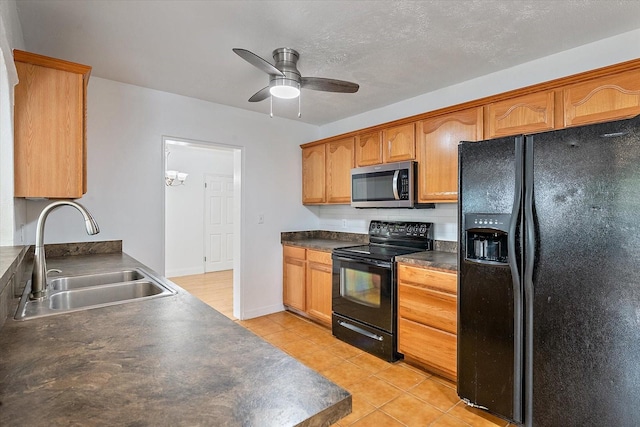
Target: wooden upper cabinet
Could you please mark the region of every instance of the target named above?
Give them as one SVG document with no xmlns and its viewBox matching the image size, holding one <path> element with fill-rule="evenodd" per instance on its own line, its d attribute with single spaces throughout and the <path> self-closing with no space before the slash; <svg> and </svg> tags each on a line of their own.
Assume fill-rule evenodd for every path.
<svg viewBox="0 0 640 427">
<path fill-rule="evenodd" d="M 554 91 L 546 91 L 548 92 L 535 93 L 489 104 L 486 108 L 485 123 L 485 131 L 484 138 L 489 139 L 504 136 L 526 133 L 545 131 L 554 129 Z"/>
<path fill-rule="evenodd" d="M 78 198 L 86 192 L 86 92 L 91 67 L 21 51 L 14 49 L 14 58 L 19 80 L 15 90 L 14 135 L 14 172 L 15 176 L 14 191 L 15 197 Z"/>
<path fill-rule="evenodd" d="M 423 203 L 457 202 L 458 180 L 458 145 L 460 141 L 475 141 L 483 139 L 483 123 L 482 106 L 436 117 L 418 122 L 417 127 L 418 139 L 417 146 L 418 174 L 418 202 Z"/>
<path fill-rule="evenodd" d="M 415 122 L 390 128 L 383 130 L 383 159 L 384 163 L 412 160 L 416 158 L 415 129 Z"/>
<path fill-rule="evenodd" d="M 637 69 L 603 77 L 565 87 L 563 91 L 564 97 L 564 125 L 568 127 L 633 117 L 640 114 L 640 74 Z"/>
<path fill-rule="evenodd" d="M 302 148 L 302 176 L 303 180 L 302 187 L 302 198 L 303 204 L 317 204 L 326 202 L 325 170 L 326 162 L 325 144 Z"/>
<path fill-rule="evenodd" d="M 326 169 L 327 203 L 344 204 L 349 204 L 351 201 L 351 170 L 354 166 L 355 162 L 354 147 L 354 138 L 352 137 L 326 143 L 326 149 L 327 162 Z"/>
<path fill-rule="evenodd" d="M 382 147 L 382 131 L 376 131 L 356 136 L 355 151 L 356 167 L 366 166 L 380 164 L 383 162 Z"/>
</svg>

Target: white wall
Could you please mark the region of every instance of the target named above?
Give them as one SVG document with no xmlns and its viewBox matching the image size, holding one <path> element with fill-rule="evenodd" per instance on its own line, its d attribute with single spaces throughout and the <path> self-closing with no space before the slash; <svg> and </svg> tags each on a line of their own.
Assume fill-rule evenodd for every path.
<svg viewBox="0 0 640 427">
<path fill-rule="evenodd" d="M 24 223 L 26 215 L 26 206 L 24 200 L 14 199 L 13 136 L 13 120 L 14 86 L 18 81 L 16 69 L 13 60 L 12 49 L 24 49 L 23 35 L 17 13 L 15 0 L 1 0 L 0 5 L 0 55 L 2 55 L 0 66 L 0 245 L 7 245 L 22 244 L 22 236 L 20 232 L 19 224 Z"/>
<path fill-rule="evenodd" d="M 314 206 L 309 208 L 319 219 L 319 229 L 326 230 L 359 233 L 367 233 L 370 220 L 417 221 L 434 223 L 434 236 L 435 240 L 452 241 L 457 241 L 457 203 L 436 204 L 436 209 L 355 209 L 348 205 Z M 346 219 L 346 227 L 342 226 Z"/>
<path fill-rule="evenodd" d="M 475 79 L 429 93 L 407 100 L 322 126 L 320 130 L 323 138 L 344 133 L 445 107 L 531 85 L 633 59 L 640 58 L 640 30 L 636 30 L 546 57 Z M 434 223 L 435 239 L 457 241 L 457 204 L 437 204 L 436 211 L 386 210 L 358 211 L 349 207 L 321 207 L 312 209 L 319 219 L 321 228 L 332 231 L 345 231 L 342 227 L 342 219 L 347 219 L 347 231 L 364 232 L 369 219 L 398 220 L 422 220 Z"/>
<path fill-rule="evenodd" d="M 287 229 L 317 229 L 318 219 L 300 204 L 301 190 L 301 159 L 299 143 L 319 138 L 317 128 L 304 123 L 241 110 L 190 98 L 92 77 L 88 89 L 88 192 L 80 201 L 94 214 L 101 229 L 100 235 L 88 236 L 84 233 L 79 214 L 67 207 L 52 212 L 48 218 L 45 238 L 46 242 L 65 242 L 116 239 L 123 239 L 123 250 L 159 272 L 164 273 L 163 206 L 164 179 L 162 135 L 240 146 L 243 151 L 241 265 L 243 318 L 279 310 L 282 306 L 282 277 L 280 231 Z M 46 202 L 30 201 L 28 205 L 28 236 L 33 240 L 36 217 Z M 257 224 L 258 212 L 264 213 L 264 224 Z"/>
<path fill-rule="evenodd" d="M 184 184 L 177 186 L 165 187 L 165 274 L 169 277 L 204 273 L 204 206 L 204 180 L 205 174 L 212 174 L 233 176 L 234 172 L 233 163 L 233 151 L 198 147 L 167 144 L 167 148 L 169 152 L 167 169 L 176 170 L 190 174 Z"/>
</svg>

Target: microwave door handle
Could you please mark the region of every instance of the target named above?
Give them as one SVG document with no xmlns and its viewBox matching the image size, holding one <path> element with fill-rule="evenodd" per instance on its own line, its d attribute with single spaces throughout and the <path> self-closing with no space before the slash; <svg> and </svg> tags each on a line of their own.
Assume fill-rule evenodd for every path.
<svg viewBox="0 0 640 427">
<path fill-rule="evenodd" d="M 400 197 L 398 191 L 398 180 L 400 172 L 400 170 L 396 170 L 394 173 L 393 180 L 393 184 L 392 182 L 393 188 L 393 192 L 395 200 L 400 200 Z"/>
</svg>

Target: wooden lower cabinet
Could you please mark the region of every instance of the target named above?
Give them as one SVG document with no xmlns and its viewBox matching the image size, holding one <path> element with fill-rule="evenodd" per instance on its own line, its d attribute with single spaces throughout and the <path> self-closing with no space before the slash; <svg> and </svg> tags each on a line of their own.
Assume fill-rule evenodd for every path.
<svg viewBox="0 0 640 427">
<path fill-rule="evenodd" d="M 433 371 L 455 381 L 457 376 L 457 277 L 456 273 L 412 266 L 407 264 L 398 263 L 398 351 L 407 358 L 418 362 Z"/>
<path fill-rule="evenodd" d="M 307 269 L 306 273 L 307 301 L 307 314 L 311 317 L 327 325 L 331 325 L 332 305 L 332 266 L 331 253 L 311 250 L 307 249 Z"/>
<path fill-rule="evenodd" d="M 304 248 L 289 246 L 283 246 L 283 301 L 284 305 L 302 311 L 306 310 L 306 249 Z"/>
<path fill-rule="evenodd" d="M 331 326 L 332 286 L 332 261 L 330 252 L 319 251 L 293 246 L 283 245 L 283 304 L 288 308 L 292 309 L 298 313 L 309 317 L 327 326 Z"/>
</svg>

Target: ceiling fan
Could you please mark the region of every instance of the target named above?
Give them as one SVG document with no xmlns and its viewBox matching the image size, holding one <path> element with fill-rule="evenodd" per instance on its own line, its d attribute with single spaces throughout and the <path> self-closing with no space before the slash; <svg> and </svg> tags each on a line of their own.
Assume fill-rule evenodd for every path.
<svg viewBox="0 0 640 427">
<path fill-rule="evenodd" d="M 269 75 L 269 85 L 260 90 L 249 98 L 249 102 L 260 102 L 272 96 L 285 99 L 292 99 L 300 96 L 300 89 L 304 88 L 319 91 L 346 93 L 354 93 L 358 91 L 360 85 L 347 81 L 316 77 L 303 77 L 296 66 L 300 54 L 296 50 L 289 48 L 278 48 L 273 51 L 274 65 L 257 55 L 245 49 L 232 48 L 235 53 L 248 62 Z"/>
</svg>

